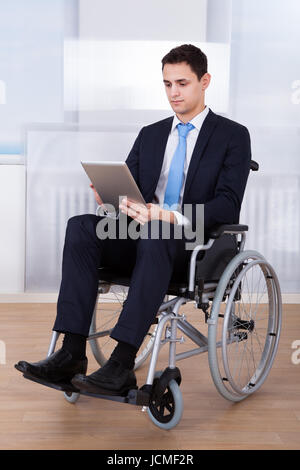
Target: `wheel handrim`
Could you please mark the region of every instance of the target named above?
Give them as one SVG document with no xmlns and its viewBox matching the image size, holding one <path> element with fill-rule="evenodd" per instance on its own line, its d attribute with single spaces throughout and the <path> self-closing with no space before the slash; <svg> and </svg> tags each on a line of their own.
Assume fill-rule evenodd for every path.
<svg viewBox="0 0 300 470">
<path fill-rule="evenodd" d="M 223 363 L 226 376 L 222 380 L 227 382 L 237 395 L 247 395 L 255 391 L 265 379 L 273 363 L 277 347 L 279 334 L 278 330 L 279 322 L 278 299 L 276 299 L 276 290 L 273 285 L 275 273 L 269 264 L 264 260 L 254 260 L 247 264 L 239 274 L 232 287 L 228 300 L 224 318 L 222 342 L 222 351 Z M 233 302 L 240 284 L 246 285 L 247 291 L 248 304 Z M 259 281 L 255 280 L 257 286 L 253 287 L 253 269 L 260 268 Z M 265 294 L 268 298 L 265 311 L 260 308 L 261 300 Z M 255 306 L 252 298 L 252 290 L 257 288 Z M 260 284 L 264 278 L 265 288 L 261 290 Z M 248 275 L 252 271 L 250 280 Z"/>
</svg>

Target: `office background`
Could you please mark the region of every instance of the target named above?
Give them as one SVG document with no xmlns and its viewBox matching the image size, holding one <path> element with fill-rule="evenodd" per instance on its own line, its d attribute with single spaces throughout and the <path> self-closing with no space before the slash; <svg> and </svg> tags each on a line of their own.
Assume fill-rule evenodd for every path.
<svg viewBox="0 0 300 470">
<path fill-rule="evenodd" d="M 251 133 L 253 158 L 260 163 L 260 171 L 250 175 L 240 220 L 250 226 L 246 246 L 262 252 L 278 273 L 285 301 L 300 302 L 300 64 L 299 55 L 300 33 L 300 6 L 297 0 L 190 0 L 187 7 L 177 0 L 151 1 L 132 0 L 108 2 L 100 0 L 8 0 L 0 0 L 0 215 L 1 222 L 0 265 L 0 298 L 6 299 L 44 298 L 45 293 L 56 295 L 59 286 L 64 235 L 67 219 L 73 215 L 95 211 L 96 206 L 87 179 L 80 166 L 80 160 L 124 160 L 141 126 L 173 114 L 163 91 L 160 58 L 174 46 L 184 43 L 198 44 L 207 55 L 212 82 L 207 94 L 206 104 L 214 111 L 246 125 Z"/>
</svg>

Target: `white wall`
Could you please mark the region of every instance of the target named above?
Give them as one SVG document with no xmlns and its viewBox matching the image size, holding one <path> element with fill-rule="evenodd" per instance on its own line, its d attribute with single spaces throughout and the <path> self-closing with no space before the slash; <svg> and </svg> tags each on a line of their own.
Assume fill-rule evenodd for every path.
<svg viewBox="0 0 300 470">
<path fill-rule="evenodd" d="M 17 165 L 1 164 L 0 160 L 0 189 L 1 193 L 0 202 L 0 287 L 0 293 L 24 292 L 25 256 L 25 167 L 21 164 Z"/>
</svg>

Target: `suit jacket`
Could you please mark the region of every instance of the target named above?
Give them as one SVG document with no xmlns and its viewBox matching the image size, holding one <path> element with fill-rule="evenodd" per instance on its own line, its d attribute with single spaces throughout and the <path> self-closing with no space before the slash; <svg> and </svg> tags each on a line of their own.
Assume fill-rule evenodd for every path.
<svg viewBox="0 0 300 470">
<path fill-rule="evenodd" d="M 184 204 L 192 204 L 192 229 L 196 229 L 196 204 L 204 204 L 204 225 L 205 231 L 217 225 L 238 223 L 241 205 L 250 169 L 251 153 L 250 137 L 247 128 L 240 124 L 229 119 L 216 114 L 210 110 L 204 121 L 195 145 L 188 170 L 182 204 L 184 216 Z M 174 117 L 170 117 L 142 128 L 126 161 L 131 172 L 146 202 L 152 202 L 161 171 L 166 145 Z"/>
</svg>

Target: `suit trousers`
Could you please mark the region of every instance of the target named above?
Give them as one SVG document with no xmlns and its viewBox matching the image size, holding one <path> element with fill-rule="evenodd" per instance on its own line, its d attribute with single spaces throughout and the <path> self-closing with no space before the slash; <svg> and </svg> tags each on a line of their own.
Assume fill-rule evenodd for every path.
<svg viewBox="0 0 300 470">
<path fill-rule="evenodd" d="M 168 289 L 171 278 L 186 278 L 187 271 L 191 252 L 185 249 L 185 239 L 175 234 L 175 226 L 162 221 L 154 220 L 138 227 L 137 223 L 123 214 L 115 221 L 116 227 L 116 233 L 114 237 L 109 236 L 98 238 L 98 224 L 105 218 L 90 214 L 86 214 L 72 217 L 68 220 L 65 237 L 62 265 L 62 276 L 57 306 L 57 314 L 53 330 L 65 333 L 68 332 L 88 336 L 90 326 L 97 296 L 100 267 L 110 267 L 117 273 L 125 269 L 131 273 L 130 285 L 127 298 L 117 322 L 111 334 L 112 338 L 118 341 L 123 341 L 139 348 L 153 321 Z M 120 237 L 120 217 L 126 217 L 128 228 L 130 222 L 136 224 L 138 235 L 137 239 Z"/>
</svg>

